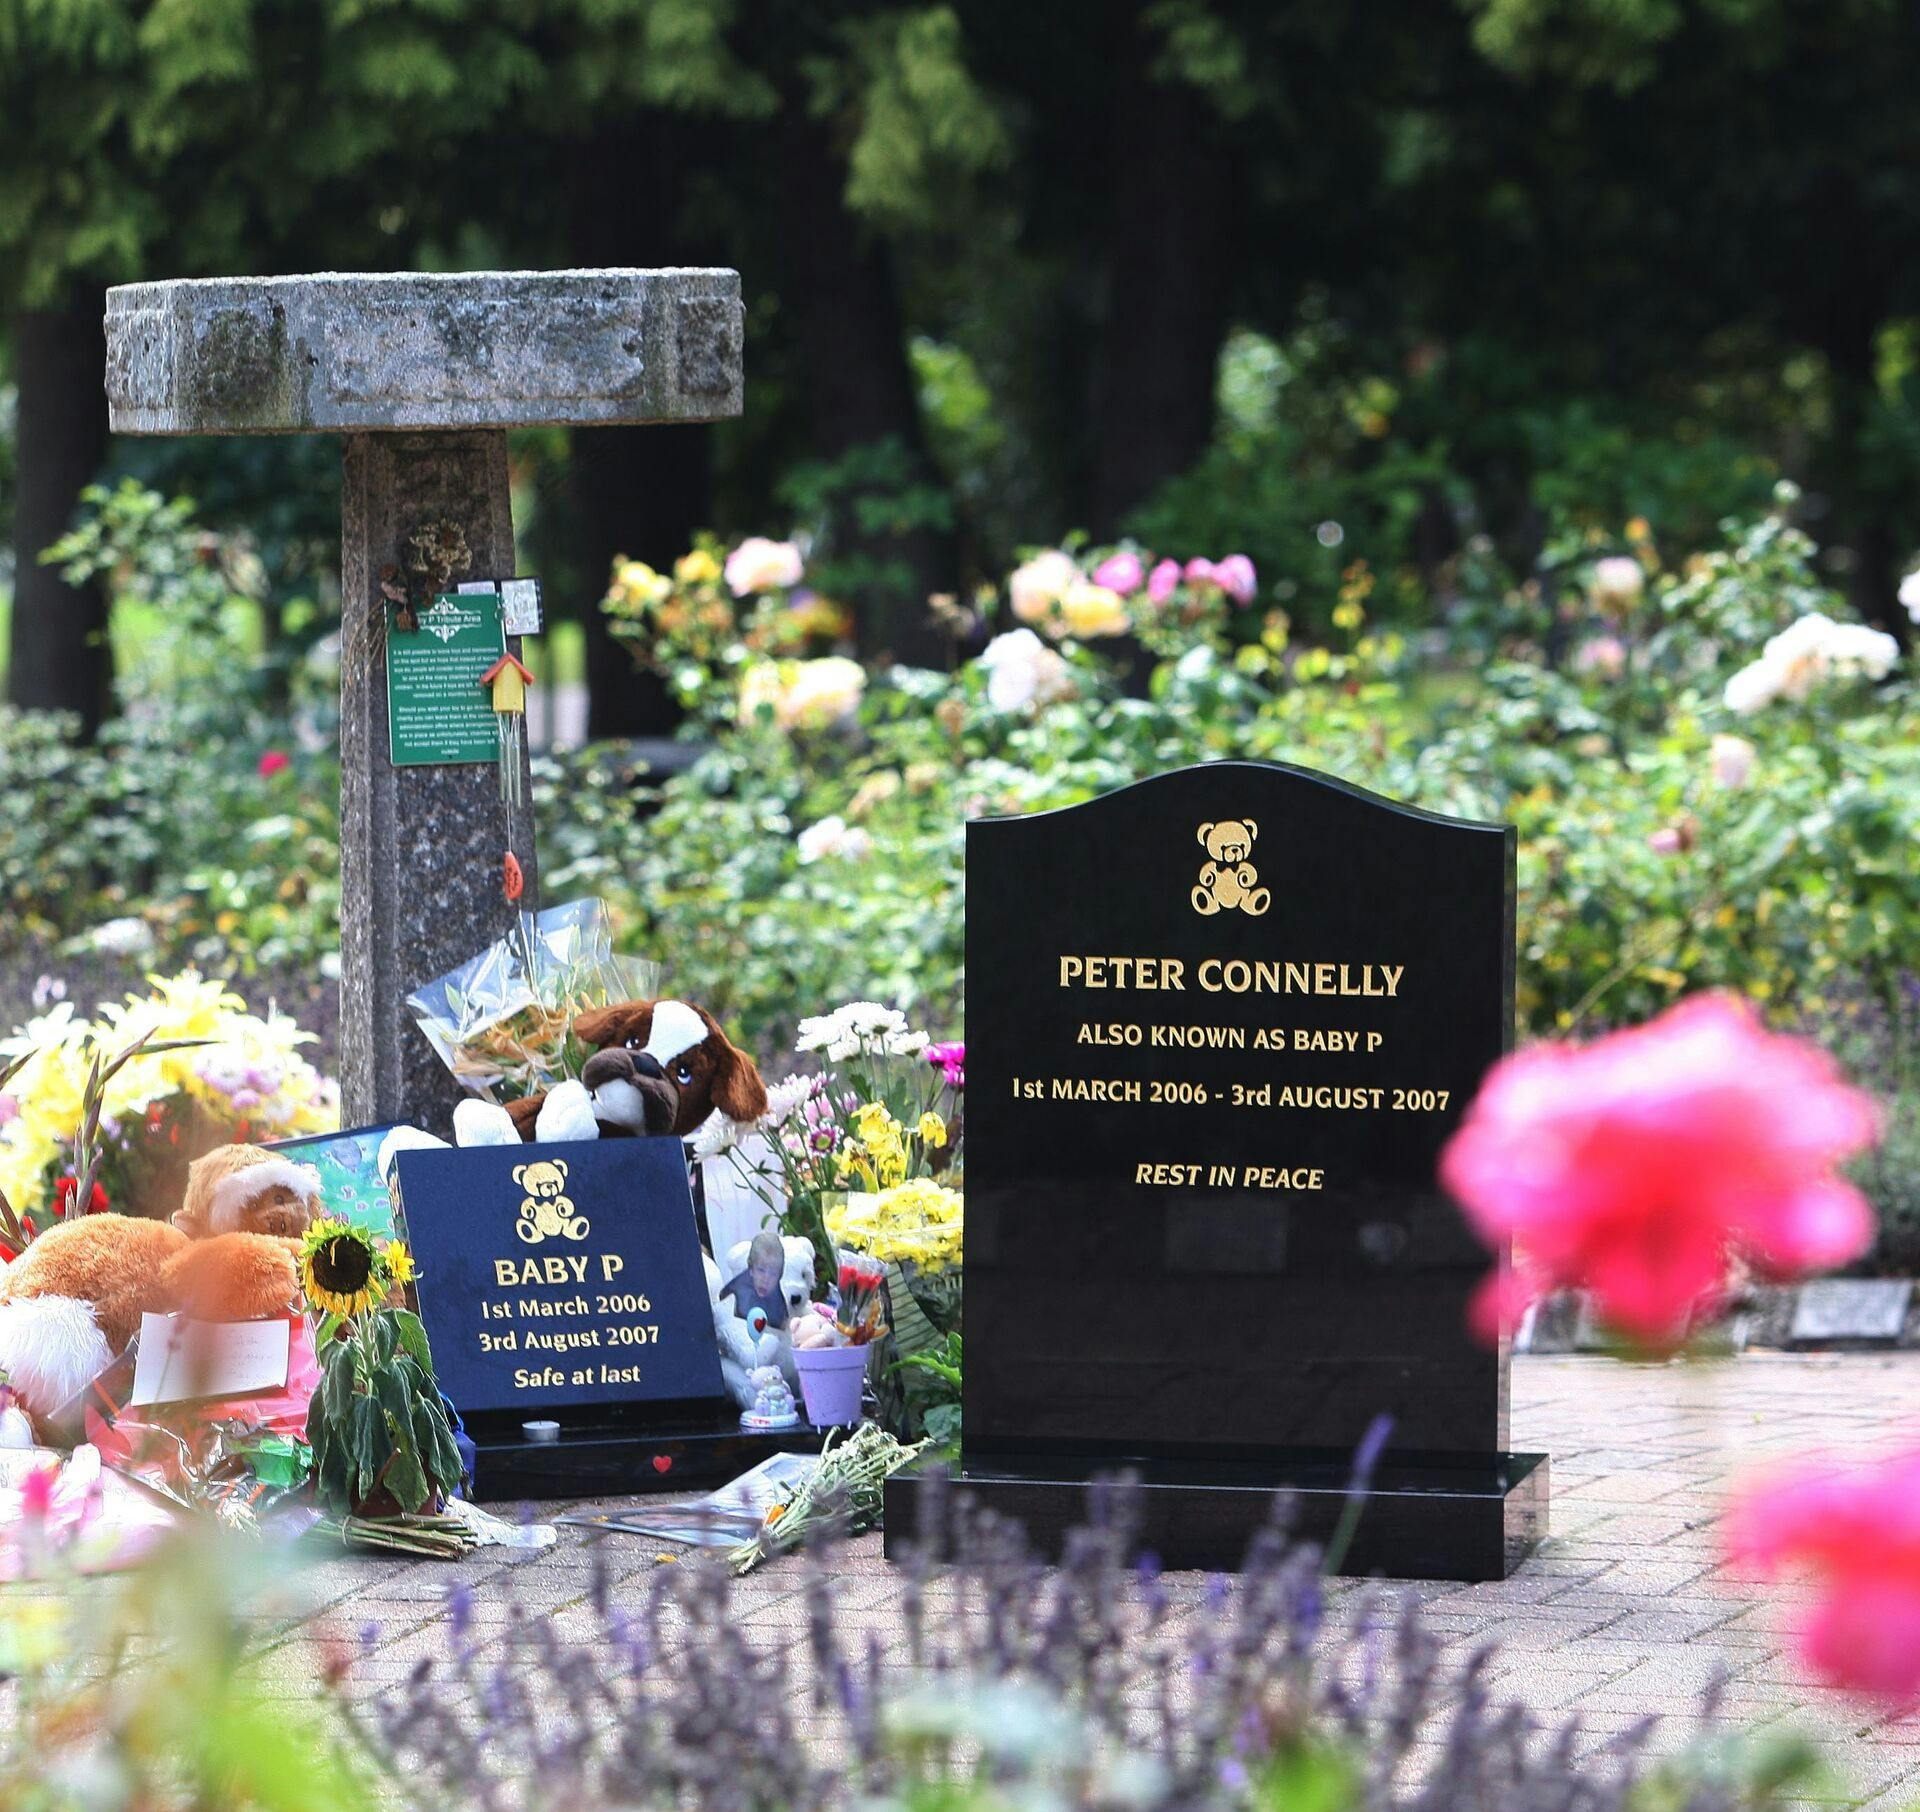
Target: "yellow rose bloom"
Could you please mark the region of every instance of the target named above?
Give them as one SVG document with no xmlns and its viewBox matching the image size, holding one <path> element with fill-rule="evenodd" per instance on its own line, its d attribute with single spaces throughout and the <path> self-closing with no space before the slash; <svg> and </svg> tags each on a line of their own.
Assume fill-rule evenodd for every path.
<svg viewBox="0 0 1920 1812">
<path fill-rule="evenodd" d="M 1125 634 L 1131 626 L 1125 603 L 1116 591 L 1083 579 L 1069 586 L 1059 601 L 1060 615 L 1068 633 L 1081 639 Z"/>
</svg>

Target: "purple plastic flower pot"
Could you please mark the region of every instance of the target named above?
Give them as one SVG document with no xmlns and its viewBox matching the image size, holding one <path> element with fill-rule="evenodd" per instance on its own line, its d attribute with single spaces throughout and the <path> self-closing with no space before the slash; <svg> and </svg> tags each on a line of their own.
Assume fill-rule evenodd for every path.
<svg viewBox="0 0 1920 1812">
<path fill-rule="evenodd" d="M 854 1425 L 859 1421 L 869 1348 L 862 1345 L 822 1348 L 797 1347 L 793 1354 L 809 1420 L 816 1426 Z"/>
</svg>

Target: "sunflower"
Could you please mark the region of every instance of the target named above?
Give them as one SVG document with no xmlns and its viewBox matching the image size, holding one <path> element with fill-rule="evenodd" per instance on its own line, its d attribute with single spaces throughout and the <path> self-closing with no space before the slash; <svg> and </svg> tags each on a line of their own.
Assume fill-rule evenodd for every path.
<svg viewBox="0 0 1920 1812">
<path fill-rule="evenodd" d="M 404 1241 L 396 1239 L 388 1242 L 383 1250 L 383 1257 L 388 1278 L 394 1286 L 404 1286 L 414 1281 L 418 1273 L 417 1266 L 411 1251 Z"/>
<path fill-rule="evenodd" d="M 344 1318 L 366 1311 L 385 1298 L 388 1269 L 375 1247 L 371 1235 L 342 1221 L 324 1219 L 311 1225 L 303 1239 L 299 1273 L 307 1299 L 314 1307 Z"/>
</svg>

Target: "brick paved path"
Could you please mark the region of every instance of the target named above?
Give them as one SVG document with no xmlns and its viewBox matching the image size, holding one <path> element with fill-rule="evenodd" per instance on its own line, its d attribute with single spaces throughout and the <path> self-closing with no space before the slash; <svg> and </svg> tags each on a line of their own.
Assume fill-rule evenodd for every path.
<svg viewBox="0 0 1920 1812">
<path fill-rule="evenodd" d="M 1596 1743 L 1650 1713 L 1662 1717 L 1660 1740 L 1678 1742 L 1703 1685 L 1725 1671 L 1729 1715 L 1753 1726 L 1789 1719 L 1825 1742 L 1847 1798 L 1885 1812 L 1920 1805 L 1920 1720 L 1886 1721 L 1804 1683 L 1785 1650 L 1779 1625 L 1791 1595 L 1748 1583 L 1717 1566 L 1715 1515 L 1729 1481 L 1769 1461 L 1824 1449 L 1864 1456 L 1920 1436 L 1920 1356 L 1756 1354 L 1710 1366 L 1630 1366 L 1592 1357 L 1521 1357 L 1513 1367 L 1513 1431 L 1516 1448 L 1549 1450 L 1553 1465 L 1552 1539 L 1514 1579 L 1492 1585 L 1415 1587 L 1437 1628 L 1464 1643 L 1497 1638 L 1499 1691 L 1544 1713 L 1579 1714 Z M 397 1679 L 438 1645 L 446 1590 L 456 1579 L 475 1586 L 479 1628 L 498 1621 L 506 1577 L 527 1609 L 562 1611 L 583 1599 L 589 1570 L 580 1530 L 564 1530 L 556 1550 L 518 1559 L 487 1549 L 457 1564 L 363 1559 L 329 1561 L 312 1570 L 318 1605 L 282 1654 L 289 1689 L 311 1666 L 310 1636 L 356 1639 L 369 1623 L 380 1632 L 358 1674 L 372 1685 Z M 795 1562 L 766 1567 L 738 1588 L 744 1619 L 771 1644 L 799 1638 Z M 887 1634 L 892 1623 L 885 1566 L 871 1537 L 849 1552 L 848 1622 Z M 631 1537 L 612 1537 L 613 1575 L 628 1592 L 652 1570 L 661 1545 Z"/>
</svg>

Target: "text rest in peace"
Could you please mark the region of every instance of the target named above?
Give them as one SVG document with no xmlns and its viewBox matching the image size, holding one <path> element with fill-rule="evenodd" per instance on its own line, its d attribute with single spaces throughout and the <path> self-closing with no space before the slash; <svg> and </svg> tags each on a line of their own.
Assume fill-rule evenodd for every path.
<svg viewBox="0 0 1920 1812">
<path fill-rule="evenodd" d="M 1301 994 L 1396 998 L 1405 965 L 1301 962 L 1206 958 L 1193 967 L 1197 987 L 1211 993 Z M 1064 955 L 1059 958 L 1059 986 L 1066 988 L 1186 991 L 1187 960 L 1164 957 Z"/>
</svg>

